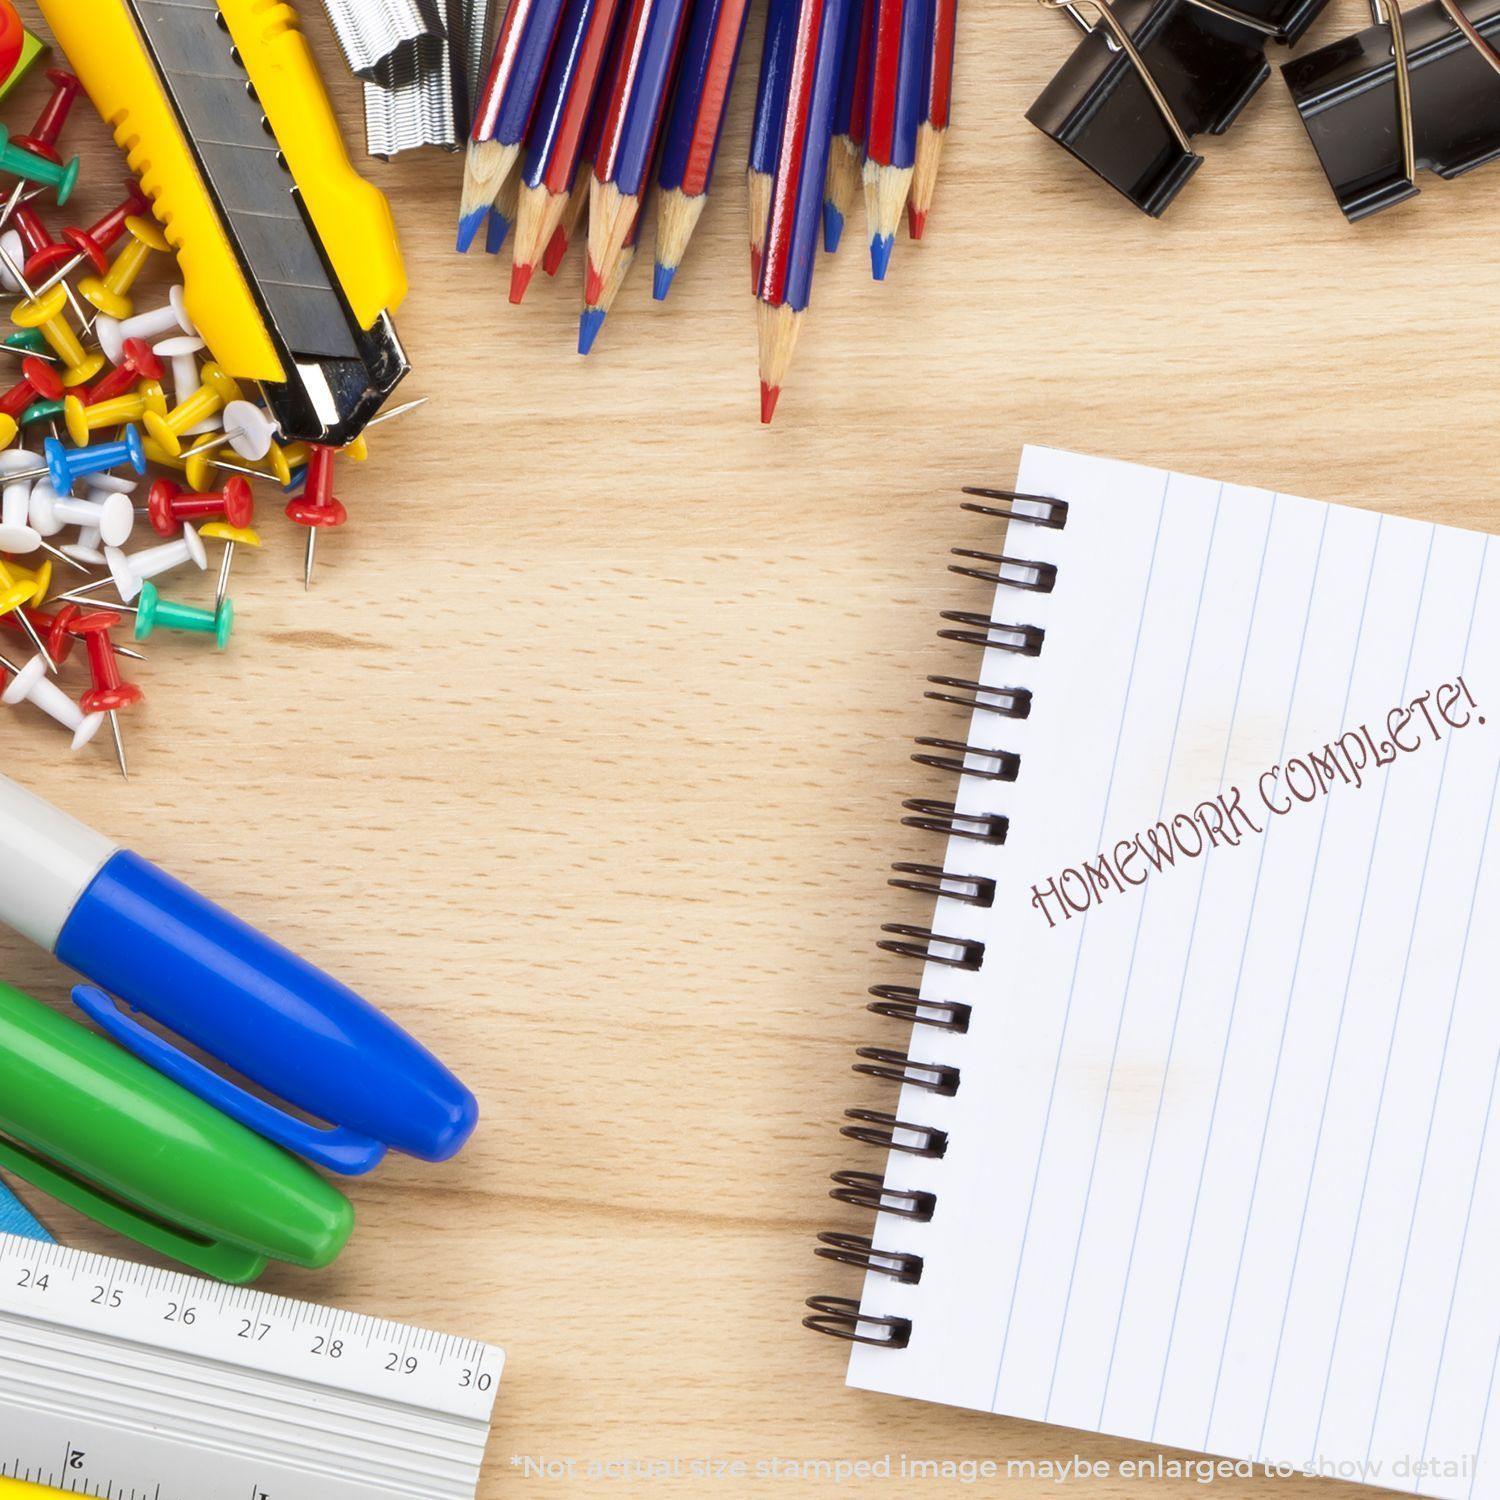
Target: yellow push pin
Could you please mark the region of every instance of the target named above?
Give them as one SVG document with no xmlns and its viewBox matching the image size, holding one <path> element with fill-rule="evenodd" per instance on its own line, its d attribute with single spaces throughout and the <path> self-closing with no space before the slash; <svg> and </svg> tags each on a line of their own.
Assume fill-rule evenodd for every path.
<svg viewBox="0 0 1500 1500">
<path fill-rule="evenodd" d="M 125 220 L 128 237 L 104 277 L 89 276 L 79 282 L 79 292 L 97 311 L 118 320 L 123 320 L 132 316 L 134 305 L 129 293 L 153 253 L 167 253 L 171 248 L 157 225 L 149 219 L 132 215 Z"/>
<path fill-rule="evenodd" d="M 91 432 L 141 422 L 148 411 L 164 416 L 168 409 L 164 391 L 159 381 L 142 382 L 137 391 L 111 399 L 86 405 L 76 394 L 68 394 L 64 399 L 64 420 L 69 437 L 77 447 L 88 446 Z"/>
<path fill-rule="evenodd" d="M 148 463 L 184 473 L 187 487 L 194 492 L 204 492 L 212 487 L 211 467 L 208 453 L 201 449 L 188 455 L 181 453 L 171 454 L 152 438 L 146 436 L 142 441 L 143 453 Z"/>
<path fill-rule="evenodd" d="M 40 296 L 23 300 L 12 311 L 11 320 L 18 328 L 39 330 L 64 367 L 61 376 L 64 387 L 75 387 L 91 380 L 103 369 L 106 361 L 102 352 L 87 352 L 63 313 L 67 303 L 66 291 L 61 284 Z"/>
<path fill-rule="evenodd" d="M 225 601 L 234 553 L 238 545 L 260 549 L 261 540 L 257 532 L 248 527 L 236 527 L 224 521 L 213 521 L 199 528 L 199 537 L 224 541 L 225 547 L 215 591 L 214 609 L 217 614 Z"/>
<path fill-rule="evenodd" d="M 0 616 L 14 614 L 17 622 L 34 646 L 50 672 L 56 673 L 57 665 L 23 608 L 33 602 L 35 588 L 34 579 L 18 577 L 13 571 L 14 565 L 0 561 Z M 48 566 L 50 579 L 50 562 Z"/>
<path fill-rule="evenodd" d="M 199 423 L 214 416 L 230 401 L 241 398 L 238 384 L 215 362 L 209 362 L 202 369 L 203 384 L 164 415 L 148 411 L 143 417 L 143 425 L 158 447 L 174 459 L 182 455 L 181 437 Z"/>
<path fill-rule="evenodd" d="M 27 603 L 31 608 L 40 608 L 46 600 L 52 583 L 52 561 L 45 558 L 36 569 L 28 568 L 10 559 L 6 559 L 0 566 L 10 579 L 26 583 L 32 591 Z"/>
</svg>

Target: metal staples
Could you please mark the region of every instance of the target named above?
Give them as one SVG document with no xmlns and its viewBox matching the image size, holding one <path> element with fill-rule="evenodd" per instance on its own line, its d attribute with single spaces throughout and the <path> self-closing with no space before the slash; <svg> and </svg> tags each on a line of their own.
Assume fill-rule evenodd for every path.
<svg viewBox="0 0 1500 1500">
<path fill-rule="evenodd" d="M 376 81 L 380 66 L 406 52 L 419 51 L 426 42 L 446 39 L 446 23 L 438 0 L 323 0 L 334 31 L 352 72 L 369 82 Z"/>
</svg>

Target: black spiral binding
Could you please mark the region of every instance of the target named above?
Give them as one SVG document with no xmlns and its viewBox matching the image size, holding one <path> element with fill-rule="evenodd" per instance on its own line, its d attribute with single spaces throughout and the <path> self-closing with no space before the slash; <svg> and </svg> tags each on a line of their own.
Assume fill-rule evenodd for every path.
<svg viewBox="0 0 1500 1500">
<path fill-rule="evenodd" d="M 821 1295 L 808 1299 L 804 1327 L 855 1343 L 900 1349 L 910 1341 L 911 1320 L 861 1313 L 858 1299 Z M 884 1151 L 929 1158 L 942 1158 L 948 1145 L 945 1132 L 877 1109 L 846 1110 L 842 1136 Z M 883 924 L 877 948 L 898 956 L 975 973 L 984 964 L 985 944 L 958 935 L 904 923 Z M 890 1186 L 881 1175 L 860 1171 L 834 1172 L 831 1196 L 842 1203 L 925 1223 L 938 1207 L 935 1194 Z M 1005 815 L 962 812 L 954 802 L 914 797 L 903 802 L 903 826 L 993 845 L 1004 844 L 1010 823 Z M 914 762 L 952 774 L 997 782 L 1016 781 L 1021 757 L 946 738 L 918 738 Z M 910 1285 L 919 1282 L 924 1265 L 919 1254 L 880 1250 L 868 1236 L 832 1230 L 818 1235 L 817 1256 Z M 948 1096 L 956 1092 L 962 1079 L 958 1067 L 920 1062 L 906 1052 L 884 1047 L 861 1047 L 852 1068 L 859 1074 Z M 963 1034 L 969 1027 L 971 1008 L 961 1003 L 923 1001 L 916 986 L 882 984 L 871 987 L 867 1010 L 889 1019 Z M 969 612 L 947 611 L 939 638 L 1030 657 L 1040 655 L 1045 641 L 1042 629 Z M 1051 592 L 1056 583 L 1056 567 L 1010 555 L 955 548 L 950 572 L 1023 591 Z M 982 908 L 992 905 L 995 887 L 989 878 L 954 873 L 928 863 L 896 862 L 889 885 Z M 963 677 L 929 676 L 926 698 L 1010 719 L 1028 718 L 1033 705 L 1026 689 L 993 687 Z M 976 497 L 961 508 L 986 516 L 1056 529 L 1066 525 L 1068 506 L 1062 500 L 1004 490 L 966 488 L 964 493 Z"/>
</svg>

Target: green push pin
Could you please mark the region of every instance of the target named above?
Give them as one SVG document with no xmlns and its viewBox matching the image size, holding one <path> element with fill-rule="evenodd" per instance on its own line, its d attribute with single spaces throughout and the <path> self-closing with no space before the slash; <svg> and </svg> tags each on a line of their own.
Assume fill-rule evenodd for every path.
<svg viewBox="0 0 1500 1500">
<path fill-rule="evenodd" d="M 20 419 L 20 425 L 24 427 L 38 423 L 49 422 L 54 423 L 65 414 L 65 404 L 63 400 L 42 400 L 33 403 L 24 410 Z"/>
<path fill-rule="evenodd" d="M 214 635 L 218 651 L 225 650 L 232 632 L 234 613 L 232 600 L 226 598 L 215 611 L 163 600 L 154 584 L 148 580 L 142 584 L 137 606 L 134 634 L 137 641 L 144 641 L 158 628 Z"/>
<path fill-rule="evenodd" d="M 76 184 L 80 166 L 79 159 L 76 155 L 66 164 L 56 163 L 12 143 L 8 129 L 0 124 L 0 170 L 19 178 L 40 183 L 54 190 L 58 207 L 66 204 Z"/>
<path fill-rule="evenodd" d="M 56 360 L 39 328 L 29 328 L 15 331 L 7 335 L 0 341 L 7 350 L 18 355 L 29 355 L 45 359 Z"/>
</svg>

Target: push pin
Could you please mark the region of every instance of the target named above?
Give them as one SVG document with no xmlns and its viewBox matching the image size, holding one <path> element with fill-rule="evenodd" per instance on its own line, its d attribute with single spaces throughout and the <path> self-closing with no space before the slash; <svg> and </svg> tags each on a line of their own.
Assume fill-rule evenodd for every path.
<svg viewBox="0 0 1500 1500">
<path fill-rule="evenodd" d="M 156 480 L 149 491 L 147 509 L 152 528 L 163 537 L 174 536 L 183 522 L 224 517 L 235 528 L 247 528 L 253 519 L 253 496 L 249 483 L 242 477 L 232 476 L 220 490 L 196 493 L 185 491 L 172 481 L 164 478 Z"/>
<path fill-rule="evenodd" d="M 39 482 L 31 492 L 31 518 L 38 530 L 49 535 L 61 526 L 70 525 L 97 530 L 100 540 L 109 547 L 122 547 L 132 534 L 135 520 L 134 507 L 129 493 L 113 489 L 97 488 L 88 499 L 58 494 L 50 484 Z"/>
<path fill-rule="evenodd" d="M 12 321 L 20 328 L 38 327 L 63 366 L 62 379 L 64 385 L 71 388 L 91 381 L 105 366 L 105 354 L 100 352 L 88 353 L 64 316 L 67 297 L 65 288 L 59 284 L 47 292 L 22 302 L 11 311 Z"/>
<path fill-rule="evenodd" d="M 0 171 L 26 181 L 39 183 L 52 191 L 59 206 L 66 204 L 76 184 L 80 167 L 79 158 L 75 156 L 66 164 L 49 160 L 28 150 L 11 140 L 7 129 L 0 124 Z"/>
<path fill-rule="evenodd" d="M 130 339 L 126 344 L 119 364 L 91 386 L 79 390 L 79 397 L 87 406 L 101 404 L 132 393 L 143 381 L 160 381 L 163 371 L 162 363 L 150 346 L 140 339 Z"/>
<path fill-rule="evenodd" d="M 16 611 L 43 634 L 51 658 L 61 665 L 66 663 L 77 641 L 68 628 L 79 613 L 78 604 L 82 602 L 93 608 L 99 608 L 99 601 L 85 598 L 76 601 L 71 594 L 58 595 L 61 606 L 54 615 L 35 609 Z M 142 653 L 116 644 L 112 646 L 116 655 L 139 662 L 147 660 Z M 12 616 L 0 616 L 0 627 L 18 634 L 25 633 Z"/>
<path fill-rule="evenodd" d="M 49 438 L 45 443 L 46 474 L 59 497 L 71 494 L 73 484 L 79 479 L 105 472 L 128 463 L 139 476 L 145 473 L 146 463 L 139 432 L 135 426 L 127 425 L 120 440 L 105 444 L 70 450 L 57 440 Z"/>
<path fill-rule="evenodd" d="M 72 749 L 76 752 L 94 738 L 104 721 L 102 713 L 84 711 L 48 677 L 44 660 L 39 654 L 19 670 L 8 658 L 0 656 L 0 667 L 11 674 L 12 679 L 0 695 L 0 700 L 9 705 L 29 701 L 72 732 Z"/>
<path fill-rule="evenodd" d="M 32 355 L 26 355 L 21 362 L 22 379 L 0 395 L 0 413 L 13 421 L 18 420 L 26 409 L 36 401 L 62 399 L 64 388 L 56 373 L 48 364 Z"/>
<path fill-rule="evenodd" d="M 187 488 L 196 491 L 203 491 L 212 487 L 212 469 L 207 448 L 173 455 L 163 449 L 152 439 L 148 437 L 143 440 L 143 450 L 149 464 L 171 469 L 184 473 Z"/>
<path fill-rule="evenodd" d="M 178 401 L 184 400 L 201 386 L 196 356 L 206 347 L 205 342 L 199 335 L 178 334 L 161 341 L 153 346 L 154 353 L 170 362 L 174 395 Z"/>
<path fill-rule="evenodd" d="M 193 526 L 185 523 L 181 538 L 127 555 L 116 548 L 107 548 L 106 559 L 110 574 L 121 599 L 128 603 L 136 598 L 144 582 L 190 562 L 200 570 L 207 568 L 206 552 Z"/>
<path fill-rule="evenodd" d="M 1264 49 L 1268 41 L 1296 42 L 1327 0 L 1239 0 L 1234 6 L 1215 0 L 1151 0 L 1131 33 L 1108 0 L 1085 0 L 1100 19 L 1092 28 L 1070 0 L 1040 0 L 1045 8 L 1062 10 L 1085 34 L 1070 58 L 1027 112 L 1026 118 L 1151 217 L 1160 217 L 1202 162 L 1191 146 L 1194 135 L 1225 133 L 1269 75 Z"/>
<path fill-rule="evenodd" d="M 68 227 L 63 230 L 62 241 L 27 262 L 26 271 L 28 278 L 45 280 L 38 290 L 45 291 L 86 263 L 91 263 L 98 274 L 104 275 L 109 268 L 108 253 L 123 235 L 127 217 L 150 215 L 151 205 L 134 178 L 126 180 L 127 197 L 88 228 Z"/>
<path fill-rule="evenodd" d="M 148 581 L 142 584 L 138 606 L 124 604 L 117 607 L 135 615 L 134 637 L 138 641 L 145 641 L 158 629 L 213 635 L 218 651 L 224 651 L 232 634 L 234 615 L 232 600 L 225 599 L 211 611 L 163 599 L 153 582 Z"/>
<path fill-rule="evenodd" d="M 1282 74 L 1341 211 L 1354 222 L 1418 195 L 1416 172 L 1421 167 L 1450 180 L 1500 155 L 1500 13 L 1491 12 L 1474 21 L 1455 0 L 1420 5 L 1403 15 L 1396 0 L 1371 0 L 1372 27 L 1283 65 Z"/>
<path fill-rule="evenodd" d="M 248 527 L 236 527 L 221 521 L 212 521 L 200 528 L 200 537 L 223 541 L 224 549 L 215 590 L 215 608 L 222 606 L 225 601 L 234 557 L 237 546 L 242 545 L 257 549 L 262 545 L 258 533 Z"/>
<path fill-rule="evenodd" d="M 0 552 L 19 555 L 28 554 L 39 547 L 43 532 L 31 523 L 30 511 L 32 481 L 28 479 L 12 479 L 11 474 L 35 467 L 38 455 L 17 448 L 0 452 Z"/>
<path fill-rule="evenodd" d="M 167 303 L 154 310 L 137 314 L 122 321 L 105 315 L 99 317 L 95 326 L 95 334 L 104 353 L 111 363 L 119 364 L 126 340 L 137 337 L 152 345 L 174 333 L 196 335 L 197 331 L 186 311 L 182 286 L 177 285 L 170 290 Z"/>
<path fill-rule="evenodd" d="M 28 637 L 49 671 L 56 673 L 57 664 L 26 612 L 25 607 L 31 603 L 34 590 L 30 582 L 13 576 L 4 564 L 0 562 L 0 616 L 13 617 L 23 632 Z"/>
<path fill-rule="evenodd" d="M 60 163 L 60 158 L 55 148 L 82 87 L 79 79 L 71 73 L 61 69 L 49 69 L 45 76 L 54 88 L 39 114 L 30 132 L 26 135 L 14 138 L 14 145 L 54 163 Z"/>
<path fill-rule="evenodd" d="M 22 206 L 15 211 L 14 220 L 23 248 L 23 256 L 18 260 L 10 255 L 10 245 L 6 245 L 6 256 L 3 263 L 10 279 L 18 281 L 25 296 L 34 300 L 45 291 L 61 285 L 71 311 L 78 318 L 85 336 L 89 333 L 96 315 L 85 309 L 69 284 L 55 275 L 43 289 L 35 286 L 30 266 L 35 261 L 52 254 L 68 252 L 67 244 L 53 241 L 49 231 L 39 215 L 28 207 Z M 26 269 L 20 268 L 24 259 Z"/>
<path fill-rule="evenodd" d="M 204 366 L 202 373 L 203 385 L 164 415 L 148 412 L 143 420 L 146 430 L 161 448 L 174 457 L 180 455 L 182 450 L 181 437 L 197 423 L 220 412 L 228 402 L 239 398 L 239 386 L 215 363 L 211 362 Z"/>
<path fill-rule="evenodd" d="M 64 419 L 69 438 L 80 448 L 88 446 L 92 432 L 139 422 L 149 413 L 164 415 L 167 410 L 166 397 L 159 382 L 147 381 L 134 393 L 87 404 L 75 394 L 65 396 L 63 407 Z"/>
<path fill-rule="evenodd" d="M 321 444 L 309 444 L 306 481 L 302 495 L 286 504 L 285 512 L 289 519 L 308 528 L 305 558 L 304 587 L 309 589 L 314 566 L 316 538 L 320 529 L 342 526 L 347 520 L 347 509 L 331 494 L 335 449 Z"/>
<path fill-rule="evenodd" d="M 132 215 L 126 219 L 127 237 L 105 276 L 88 276 L 79 283 L 79 292 L 98 312 L 120 320 L 129 319 L 134 309 L 130 293 L 152 253 L 170 253 L 169 244 L 155 223 L 148 218 Z"/>
<path fill-rule="evenodd" d="M 128 779 L 128 769 L 117 711 L 141 702 L 143 692 L 136 684 L 125 682 L 121 677 L 108 633 L 120 623 L 120 615 L 105 608 L 78 615 L 69 626 L 71 633 L 83 640 L 87 654 L 93 686 L 80 696 L 80 706 L 85 713 L 104 713 L 108 718 L 115 744 L 121 775 Z"/>
</svg>

